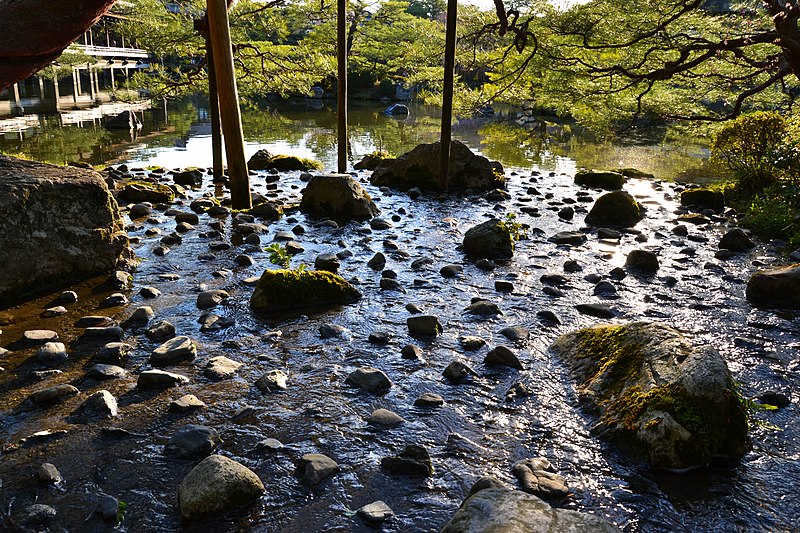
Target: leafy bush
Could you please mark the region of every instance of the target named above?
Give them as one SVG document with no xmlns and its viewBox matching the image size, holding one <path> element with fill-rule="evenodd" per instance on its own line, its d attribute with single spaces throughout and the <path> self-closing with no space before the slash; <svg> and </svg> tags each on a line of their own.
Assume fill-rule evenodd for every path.
<svg viewBox="0 0 800 533">
<path fill-rule="evenodd" d="M 800 168 L 800 136 L 797 124 L 774 112 L 757 112 L 744 115 L 721 126 L 714 134 L 711 141 L 711 160 L 732 171 L 739 181 L 737 186 L 743 193 L 754 194 L 777 183 L 781 178 L 790 177 Z"/>
<path fill-rule="evenodd" d="M 741 221 L 742 225 L 754 231 L 757 235 L 767 238 L 777 238 L 785 240 L 794 245 L 800 245 L 800 200 L 798 186 L 791 184 L 776 184 L 765 189 L 754 196 L 749 202 L 742 205 L 742 210 L 745 216 Z"/>
</svg>

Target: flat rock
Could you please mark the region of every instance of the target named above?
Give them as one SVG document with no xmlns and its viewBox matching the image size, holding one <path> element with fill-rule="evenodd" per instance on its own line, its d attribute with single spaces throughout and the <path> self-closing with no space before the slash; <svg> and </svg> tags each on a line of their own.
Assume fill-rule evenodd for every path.
<svg viewBox="0 0 800 533">
<path fill-rule="evenodd" d="M 260 376 L 256 382 L 256 386 L 263 394 L 285 390 L 287 387 L 288 376 L 281 370 L 277 369 L 273 369 Z"/>
<path fill-rule="evenodd" d="M 194 360 L 197 353 L 196 345 L 192 339 L 186 336 L 178 336 L 167 341 L 153 351 L 150 357 L 150 363 L 154 366 L 165 366 Z"/>
<path fill-rule="evenodd" d="M 67 384 L 59 384 L 35 392 L 28 396 L 29 401 L 39 406 L 46 406 L 62 402 L 67 398 L 79 393 L 79 391 L 75 386 Z"/>
<path fill-rule="evenodd" d="M 296 470 L 295 474 L 303 484 L 310 486 L 316 485 L 326 478 L 339 472 L 340 468 L 338 464 L 332 459 L 324 454 L 304 454 L 296 463 Z"/>
<path fill-rule="evenodd" d="M 357 515 L 368 522 L 381 523 L 394 515 L 393 511 L 385 502 L 378 500 L 362 507 L 357 510 Z"/>
<path fill-rule="evenodd" d="M 212 380 L 222 380 L 232 377 L 235 373 L 243 364 L 223 356 L 218 356 L 210 359 L 207 364 L 204 370 L 204 374 Z"/>
<path fill-rule="evenodd" d="M 378 369 L 370 367 L 364 367 L 356 370 L 349 374 L 344 383 L 356 387 L 373 394 L 384 394 L 393 385 L 384 372 Z"/>
<path fill-rule="evenodd" d="M 384 426 L 395 426 L 401 424 L 406 421 L 401 416 L 394 412 L 386 409 L 379 408 L 372 412 L 368 420 L 369 424 Z"/>
<path fill-rule="evenodd" d="M 189 379 L 184 375 L 168 372 L 161 370 L 155 369 L 141 372 L 138 376 L 137 381 L 137 388 L 142 389 L 155 389 L 172 387 L 177 385 L 189 383 Z"/>
<path fill-rule="evenodd" d="M 213 453 L 222 440 L 216 430 L 207 426 L 189 424 L 179 428 L 170 438 L 165 446 L 165 454 L 188 459 L 201 459 Z"/>
<path fill-rule="evenodd" d="M 206 404 L 192 394 L 187 394 L 171 402 L 169 406 L 169 409 L 174 412 L 186 412 L 201 408 L 206 407 Z"/>
</svg>

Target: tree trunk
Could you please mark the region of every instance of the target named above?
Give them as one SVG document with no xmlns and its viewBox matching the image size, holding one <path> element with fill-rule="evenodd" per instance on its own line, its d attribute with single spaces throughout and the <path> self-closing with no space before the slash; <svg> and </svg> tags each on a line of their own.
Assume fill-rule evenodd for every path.
<svg viewBox="0 0 800 533">
<path fill-rule="evenodd" d="M 224 167 L 222 159 L 222 135 L 218 94 L 216 81 L 215 77 L 216 75 L 211 44 L 209 39 L 206 37 L 206 48 L 208 72 L 209 100 L 209 109 L 211 121 L 212 153 L 212 171 L 213 181 L 217 183 L 221 182 L 224 171 Z"/>
<path fill-rule="evenodd" d="M 454 84 L 454 72 L 456 37 L 457 9 L 457 0 L 448 0 L 447 12 L 445 52 L 445 63 L 443 93 L 440 150 L 438 189 L 446 189 L 448 185 L 448 179 L 452 124 L 452 108 Z"/>
<path fill-rule="evenodd" d="M 346 19 L 347 0 L 338 0 L 337 9 L 337 45 L 338 67 L 338 99 L 337 103 L 338 123 L 338 173 L 344 173 L 347 171 L 347 146 L 348 142 L 347 121 L 347 76 Z"/>
<path fill-rule="evenodd" d="M 232 208 L 239 210 L 252 208 L 248 171 L 244 155 L 244 143 L 233 59 L 233 55 L 226 0 L 208 0 L 207 11 L 210 38 L 212 47 L 220 110 L 229 173 Z"/>
<path fill-rule="evenodd" d="M 79 37 L 111 8 L 116 0 L 84 0 L 80 2 L 67 2 L 63 0 L 0 0 L 0 34 L 2 38 L 0 49 L 0 91 L 9 87 L 15 82 L 25 78 L 53 62 L 63 50 Z"/>
</svg>

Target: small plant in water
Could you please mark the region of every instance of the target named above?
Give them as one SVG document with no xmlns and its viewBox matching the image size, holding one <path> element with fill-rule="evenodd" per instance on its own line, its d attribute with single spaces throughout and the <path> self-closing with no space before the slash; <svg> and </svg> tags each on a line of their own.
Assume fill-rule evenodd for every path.
<svg viewBox="0 0 800 533">
<path fill-rule="evenodd" d="M 285 246 L 281 246 L 279 243 L 274 243 L 263 250 L 269 252 L 269 259 L 270 263 L 280 266 L 285 269 L 290 269 L 291 257 Z M 294 270 L 299 271 L 303 271 L 307 269 L 307 265 L 300 263 Z"/>
<path fill-rule="evenodd" d="M 516 215 L 513 213 L 507 213 L 504 220 L 500 221 L 499 226 L 503 229 L 508 232 L 511 238 L 512 242 L 516 242 L 526 237 L 527 235 L 524 225 L 516 221 Z"/>
</svg>

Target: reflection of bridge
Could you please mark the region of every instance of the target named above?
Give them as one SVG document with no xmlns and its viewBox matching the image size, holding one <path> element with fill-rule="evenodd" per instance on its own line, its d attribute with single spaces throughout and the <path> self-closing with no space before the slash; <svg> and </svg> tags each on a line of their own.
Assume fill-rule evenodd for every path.
<svg viewBox="0 0 800 533">
<path fill-rule="evenodd" d="M 114 33 L 113 22 L 124 17 L 110 14 L 104 17 L 66 50 L 74 57 L 85 56 L 87 62 L 73 65 L 71 75 L 56 77 L 53 69 L 46 69 L 18 83 L 0 95 L 0 116 L 17 116 L 32 112 L 58 112 L 63 109 L 79 109 L 110 101 L 118 86 L 129 78 L 131 70 L 149 67 L 151 54 L 129 42 L 122 36 Z"/>
</svg>

